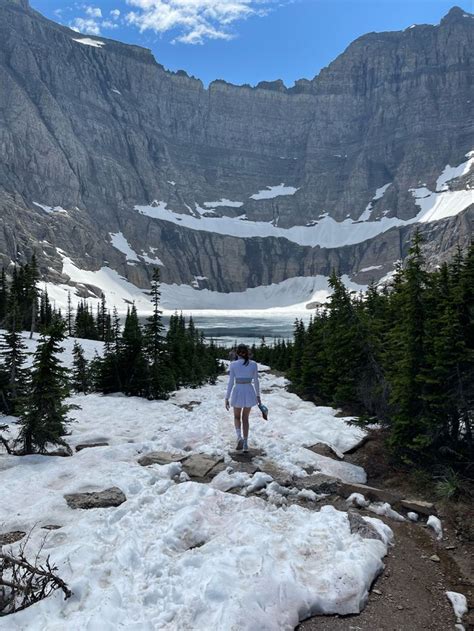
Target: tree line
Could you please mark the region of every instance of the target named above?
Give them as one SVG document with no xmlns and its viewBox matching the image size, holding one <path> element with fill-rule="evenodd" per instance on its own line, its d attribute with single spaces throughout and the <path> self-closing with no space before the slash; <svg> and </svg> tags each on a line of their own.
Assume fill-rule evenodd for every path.
<svg viewBox="0 0 474 631">
<path fill-rule="evenodd" d="M 3 313 L 6 330 L 0 341 L 0 412 L 19 416 L 20 434 L 13 445 L 2 439 L 5 447 L 12 453 L 25 454 L 44 451 L 49 444 L 64 445 L 69 407 L 65 401 L 72 390 L 81 393 L 100 392 L 105 394 L 117 392 L 153 399 L 167 399 L 172 391 L 182 387 L 197 387 L 207 383 L 214 383 L 223 368 L 218 358 L 219 350 L 212 342 L 208 344 L 191 319 L 186 320 L 181 313 L 171 316 L 169 330 L 165 333 L 160 306 L 160 290 L 159 271 L 155 270 L 152 281 L 150 295 L 153 306 L 152 315 L 141 325 L 134 304 L 128 310 L 123 328 L 116 310 L 110 315 L 102 299 L 96 318 L 84 302 L 76 312 L 75 322 L 96 339 L 104 338 L 104 352 L 88 361 L 79 342 L 74 343 L 72 371 L 67 369 L 61 363 L 62 344 L 69 331 L 68 318 L 53 309 L 49 324 L 42 326 L 42 333 L 35 350 L 31 368 L 26 368 L 27 356 L 26 347 L 21 332 L 25 322 L 31 326 L 32 322 L 24 318 L 27 311 L 19 308 L 15 286 L 3 284 L 2 296 L 7 296 Z M 36 313 L 40 322 L 40 297 L 30 286 L 28 313 Z M 79 329 L 75 323 L 74 332 Z"/>
<path fill-rule="evenodd" d="M 274 347 L 262 346 L 254 350 L 254 358 L 286 373 L 296 393 L 317 403 L 339 407 L 351 414 L 358 414 L 368 422 L 382 422 L 389 431 L 388 442 L 393 454 L 407 463 L 421 462 L 434 465 L 444 462 L 472 473 L 474 450 L 473 442 L 474 418 L 474 245 L 464 254 L 459 250 L 451 262 L 442 264 L 434 271 L 426 271 L 421 235 L 416 233 L 405 265 L 397 264 L 391 284 L 379 288 L 373 282 L 365 293 L 357 294 L 348 290 L 335 272 L 330 279 L 332 293 L 327 304 L 315 313 L 306 327 L 301 320 L 296 322 L 293 343 L 279 342 Z"/>
</svg>

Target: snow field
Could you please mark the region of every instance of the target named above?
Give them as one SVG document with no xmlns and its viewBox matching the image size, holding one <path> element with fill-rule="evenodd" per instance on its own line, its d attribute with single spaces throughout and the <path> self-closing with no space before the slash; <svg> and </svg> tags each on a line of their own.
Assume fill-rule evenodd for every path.
<svg viewBox="0 0 474 631">
<path fill-rule="evenodd" d="M 367 540 L 351 534 L 347 514 L 324 505 L 318 513 L 299 506 L 278 507 L 278 499 L 295 492 L 279 486 L 268 474 L 220 473 L 211 485 L 188 482 L 177 484 L 175 479 L 185 479 L 179 463 L 163 466 L 141 467 L 136 463 L 140 455 L 154 450 L 221 455 L 229 462 L 228 448 L 233 446 L 235 438 L 231 415 L 224 410 L 223 402 L 226 378 L 221 377 L 217 385 L 179 391 L 168 401 L 150 401 L 120 396 L 78 395 L 70 399 L 82 408 L 73 412 L 69 444 L 108 441 L 109 446 L 84 449 L 70 458 L 31 456 L 20 458 L 1 454 L 2 506 L 0 520 L 2 531 L 34 529 L 29 546 L 33 555 L 46 534 L 43 556 L 49 554 L 59 573 L 75 592 L 73 598 L 64 602 L 60 593 L 9 618 L 0 619 L 0 630 L 57 631 L 68 628 L 106 631 L 119 628 L 147 630 L 163 629 L 171 631 L 291 630 L 299 620 L 314 613 L 356 613 L 364 606 L 371 582 L 383 567 L 382 562 L 392 531 L 377 519 L 369 518 L 385 541 Z M 361 431 L 348 425 L 329 408 L 316 408 L 284 390 L 285 380 L 269 374 L 261 374 L 263 397 L 271 412 L 268 423 L 252 412 L 250 445 L 262 447 L 278 467 L 296 475 L 306 475 L 302 467 L 310 465 L 348 480 L 365 481 L 365 473 L 359 467 L 325 458 L 301 447 L 323 440 L 343 450 L 359 441 Z M 67 493 L 98 490 L 116 485 L 123 490 L 128 500 L 116 509 L 70 510 L 62 496 Z M 230 484 L 247 492 L 260 489 L 270 500 L 225 493 Z M 48 523 L 61 526 L 60 530 L 42 530 Z M 320 498 L 310 492 L 304 497 L 311 502 Z M 194 402 L 192 411 L 180 406 Z"/>
</svg>

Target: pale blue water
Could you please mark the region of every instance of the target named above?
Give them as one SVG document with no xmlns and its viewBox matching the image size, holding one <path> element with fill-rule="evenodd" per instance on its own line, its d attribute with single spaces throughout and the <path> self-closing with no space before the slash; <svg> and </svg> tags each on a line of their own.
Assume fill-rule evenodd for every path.
<svg viewBox="0 0 474 631">
<path fill-rule="evenodd" d="M 208 339 L 213 339 L 220 344 L 231 346 L 237 343 L 254 344 L 259 344 L 263 336 L 267 344 L 271 344 L 276 339 L 292 339 L 295 318 L 293 314 L 288 316 L 256 317 L 240 317 L 220 315 L 204 316 L 193 316 L 194 322 L 198 329 L 203 332 Z M 163 320 L 166 327 L 168 326 L 169 317 L 164 316 Z M 309 319 L 310 313 L 302 315 L 304 322 Z"/>
</svg>

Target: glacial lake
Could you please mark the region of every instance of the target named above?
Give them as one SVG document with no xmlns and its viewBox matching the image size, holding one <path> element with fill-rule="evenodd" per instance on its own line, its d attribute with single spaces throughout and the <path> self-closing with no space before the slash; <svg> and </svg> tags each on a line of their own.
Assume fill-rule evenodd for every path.
<svg viewBox="0 0 474 631">
<path fill-rule="evenodd" d="M 193 314 L 193 320 L 198 329 L 203 332 L 208 340 L 213 339 L 221 345 L 232 346 L 237 343 L 254 344 L 259 345 L 263 336 L 267 344 L 271 344 L 276 339 L 291 339 L 293 335 L 294 323 L 297 317 L 307 322 L 310 316 L 310 312 L 306 313 L 298 313 L 251 316 L 225 315 L 205 315 Z M 163 316 L 163 322 L 168 328 L 169 316 Z"/>
</svg>

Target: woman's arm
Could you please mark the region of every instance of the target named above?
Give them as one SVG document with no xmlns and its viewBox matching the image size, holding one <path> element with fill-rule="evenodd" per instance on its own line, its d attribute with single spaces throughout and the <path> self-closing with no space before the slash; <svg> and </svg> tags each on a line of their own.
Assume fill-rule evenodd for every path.
<svg viewBox="0 0 474 631">
<path fill-rule="evenodd" d="M 254 386 L 258 401 L 259 401 L 260 404 L 260 388 L 258 372 L 258 365 L 255 361 L 255 370 L 253 378 L 254 382 Z"/>
<path fill-rule="evenodd" d="M 226 394 L 226 401 L 230 400 L 230 396 L 235 380 L 234 368 L 231 362 L 229 373 L 229 377 Z"/>
</svg>

